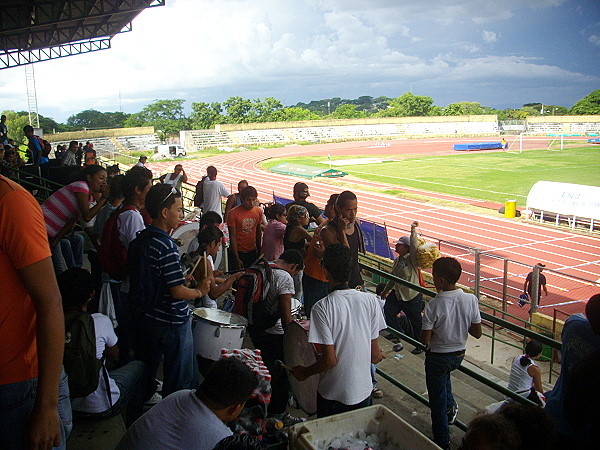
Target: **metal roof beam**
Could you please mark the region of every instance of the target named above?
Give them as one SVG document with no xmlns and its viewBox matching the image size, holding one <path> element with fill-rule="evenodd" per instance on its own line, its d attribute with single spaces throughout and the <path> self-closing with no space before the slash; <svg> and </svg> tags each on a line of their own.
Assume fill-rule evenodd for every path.
<svg viewBox="0 0 600 450">
<path fill-rule="evenodd" d="M 37 62 L 65 57 L 73 55 L 92 52 L 107 49 L 111 47 L 110 38 L 104 38 L 81 42 L 65 44 L 47 48 L 21 51 L 16 50 L 3 53 L 0 53 L 0 69 L 4 69 L 12 67 L 20 66 Z"/>
<path fill-rule="evenodd" d="M 24 5 L 19 5 L 18 14 L 14 15 L 9 12 L 12 8 L 4 6 L 0 12 L 4 17 L 0 18 L 0 23 L 2 23 L 2 29 L 0 29 L 0 36 L 18 33 L 27 33 L 52 26 L 57 28 L 61 25 L 73 22 L 79 23 L 84 20 L 112 17 L 124 15 L 129 16 L 133 13 L 139 13 L 147 8 L 159 6 L 164 6 L 166 0 L 151 0 L 148 6 L 149 0 L 141 2 L 139 0 L 132 2 L 122 2 L 125 3 L 132 3 L 124 7 L 117 7 L 109 10 L 103 7 L 107 2 L 103 1 L 98 2 L 102 7 L 95 8 L 96 12 L 89 11 L 78 7 L 80 2 L 65 1 L 60 9 L 56 1 L 48 1 L 46 6 L 51 9 L 43 9 L 44 15 L 44 19 L 40 19 L 39 15 L 30 23 L 23 23 L 23 11 Z M 6 22 L 16 24 L 14 27 L 9 26 Z M 36 1 L 36 6 L 41 6 Z M 62 13 L 58 15 L 57 10 Z"/>
</svg>

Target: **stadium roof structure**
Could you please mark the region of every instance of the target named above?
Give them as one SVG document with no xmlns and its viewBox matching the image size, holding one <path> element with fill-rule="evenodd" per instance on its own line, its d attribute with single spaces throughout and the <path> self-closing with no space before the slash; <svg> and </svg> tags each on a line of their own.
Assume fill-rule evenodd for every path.
<svg viewBox="0 0 600 450">
<path fill-rule="evenodd" d="M 146 8 L 165 5 L 165 0 L 0 0 L 0 69 L 8 68 L 58 58 L 107 49 L 111 46 L 110 41 L 115 35 L 132 30 L 131 21 Z"/>
</svg>

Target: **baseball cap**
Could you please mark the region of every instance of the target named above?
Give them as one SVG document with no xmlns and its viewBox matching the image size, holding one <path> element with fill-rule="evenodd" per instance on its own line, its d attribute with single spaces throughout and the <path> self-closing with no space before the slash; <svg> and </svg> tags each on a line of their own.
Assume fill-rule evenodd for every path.
<svg viewBox="0 0 600 450">
<path fill-rule="evenodd" d="M 407 236 L 403 236 L 397 240 L 396 244 L 402 244 L 408 246 L 410 246 L 410 238 Z"/>
</svg>

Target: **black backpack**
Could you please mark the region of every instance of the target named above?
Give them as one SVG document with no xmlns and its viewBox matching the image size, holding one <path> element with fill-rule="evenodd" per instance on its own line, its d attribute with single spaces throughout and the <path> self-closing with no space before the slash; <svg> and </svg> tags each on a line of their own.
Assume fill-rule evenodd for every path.
<svg viewBox="0 0 600 450">
<path fill-rule="evenodd" d="M 247 269 L 241 277 L 234 283 L 235 295 L 234 312 L 247 318 L 249 323 L 249 332 L 260 332 L 265 330 L 274 326 L 280 317 L 280 314 L 277 296 L 270 295 L 270 289 L 273 277 L 273 270 L 284 270 L 275 265 L 269 264 L 267 260 L 263 258 Z"/>
<path fill-rule="evenodd" d="M 139 232 L 134 240 L 129 244 L 127 257 L 128 265 L 130 269 L 130 286 L 129 299 L 130 303 L 145 311 L 151 310 L 158 305 L 161 299 L 162 287 L 159 278 L 155 277 L 151 270 L 150 263 L 148 256 L 148 248 L 150 240 L 154 237 L 159 236 L 158 232 L 150 227 Z"/>
<path fill-rule="evenodd" d="M 78 311 L 69 311 L 65 313 L 65 345 L 63 363 L 65 371 L 68 376 L 68 382 L 71 398 L 85 397 L 97 389 L 99 382 L 99 374 L 104 362 L 104 358 L 100 359 L 96 359 L 96 338 L 94 322 L 90 313 Z"/>
</svg>

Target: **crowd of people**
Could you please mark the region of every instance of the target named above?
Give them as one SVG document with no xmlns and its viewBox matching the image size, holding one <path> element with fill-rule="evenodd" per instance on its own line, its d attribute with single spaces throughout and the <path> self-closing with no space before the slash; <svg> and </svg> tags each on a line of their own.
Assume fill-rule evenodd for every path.
<svg viewBox="0 0 600 450">
<path fill-rule="evenodd" d="M 402 331 L 425 346 L 425 378 L 431 411 L 433 439 L 442 449 L 450 446 L 449 426 L 457 420 L 458 405 L 452 393 L 451 373 L 463 363 L 468 335 L 478 339 L 483 335 L 478 299 L 457 286 L 463 269 L 456 259 L 445 256 L 434 261 L 432 273 L 436 296 L 427 303 L 416 287 L 423 284 L 416 257 L 418 222 L 413 222 L 410 235 L 399 238 L 391 273 L 411 285 L 392 281 L 378 286 L 377 295 L 368 292 L 359 267 L 359 254 L 366 252 L 358 215 L 359 199 L 351 190 L 332 195 L 322 209 L 308 201 L 308 185 L 296 182 L 291 203 L 260 207 L 257 190 L 243 179 L 233 194 L 217 178 L 217 169 L 211 165 L 196 187 L 195 204 L 202 209 L 195 253 L 200 260 L 192 274 L 184 273 L 177 245 L 169 233 L 184 219 L 181 185 L 189 180 L 181 164 L 155 184 L 143 158 L 124 174 L 99 166 L 91 142 L 82 147 L 73 140 L 62 156 L 63 165 L 83 165 L 78 179 L 55 191 L 41 206 L 22 186 L 0 175 L 0 283 L 6 288 L 0 304 L 0 329 L 4 338 L 0 346 L 0 448 L 65 448 L 73 417 L 109 418 L 126 410 L 126 432 L 118 448 L 217 448 L 233 434 L 226 424 L 238 417 L 259 382 L 255 374 L 236 358 L 214 362 L 201 383 L 193 340 L 190 303 L 214 309 L 245 271 L 265 257 L 272 273 L 264 307 L 268 320 L 252 322 L 247 329 L 254 348 L 259 349 L 271 376 L 271 399 L 267 413 L 289 425 L 302 420 L 287 414 L 290 375 L 300 382 L 318 374 L 317 418 L 366 407 L 384 393 L 377 386 L 375 367 L 385 356 L 379 345 L 379 333 L 388 327 Z M 553 390 L 544 394 L 540 369 L 535 363 L 542 346 L 532 340 L 513 361 L 508 388 L 531 399 L 541 399 L 535 411 L 508 400 L 494 413 L 475 417 L 464 437 L 462 448 L 535 448 L 532 429 L 544 434 L 544 446 L 589 445 L 596 434 L 597 413 L 582 414 L 580 403 L 598 397 L 597 369 L 600 349 L 600 294 L 587 302 L 586 314 L 569 317 L 563 331 L 562 372 Z M 322 351 L 313 365 L 292 367 L 289 374 L 278 362 L 285 359 L 284 333 L 292 321 L 292 298 L 300 300 L 310 321 L 308 340 Z M 78 339 L 92 332 L 93 385 L 84 386 L 82 372 L 64 373 Z M 44 165 L 44 143 L 25 126 L 34 163 Z M 216 267 L 215 260 L 223 241 L 223 225 L 229 231 L 229 267 Z M 90 270 L 83 269 L 86 244 Z M 78 223 L 86 236 L 74 230 Z"/>
</svg>

